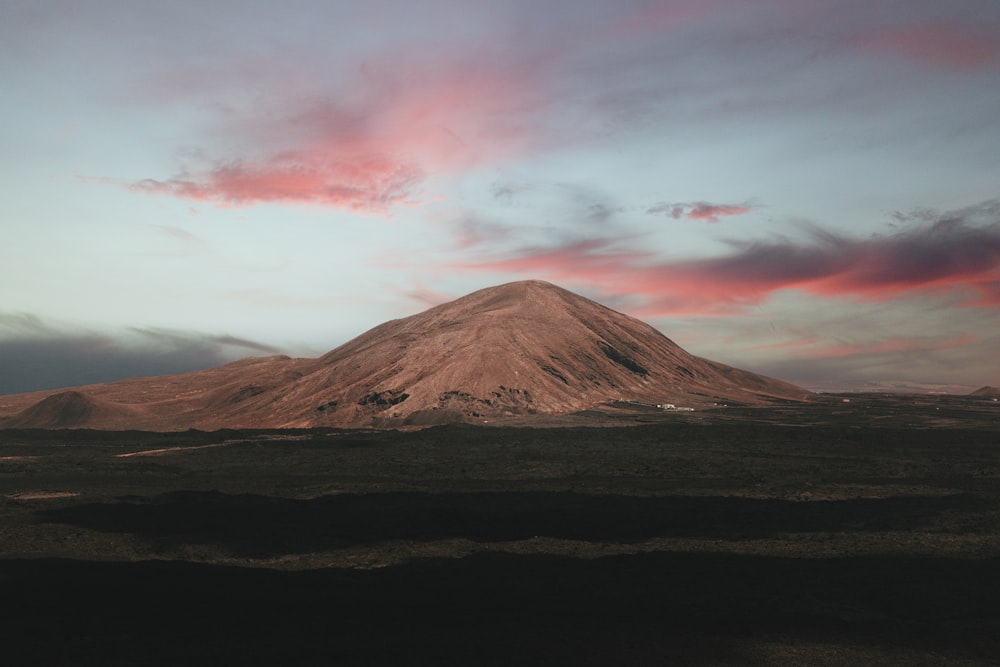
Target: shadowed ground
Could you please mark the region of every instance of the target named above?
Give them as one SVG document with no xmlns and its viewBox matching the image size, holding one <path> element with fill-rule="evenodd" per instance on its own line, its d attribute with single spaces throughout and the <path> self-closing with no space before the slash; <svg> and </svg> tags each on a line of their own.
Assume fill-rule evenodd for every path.
<svg viewBox="0 0 1000 667">
<path fill-rule="evenodd" d="M 790 426 L 780 409 L 739 420 L 733 412 L 629 427 L 556 429 L 448 427 L 409 432 L 321 431 L 235 431 L 174 434 L 0 431 L 0 633 L 4 665 L 365 665 L 433 664 L 714 665 L 988 665 L 1000 662 L 1000 429 L 986 419 L 967 427 L 907 427 L 921 417 L 894 410 L 892 426 L 878 426 L 830 411 Z"/>
<path fill-rule="evenodd" d="M 775 499 L 705 496 L 636 497 L 562 492 L 402 493 L 340 494 L 305 500 L 187 491 L 148 497 L 132 497 L 105 504 L 84 504 L 36 513 L 37 520 L 75 525 L 102 532 L 135 534 L 162 549 L 188 544 L 208 544 L 236 556 L 256 558 L 342 548 L 360 543 L 371 544 L 400 540 L 426 542 L 460 537 L 477 542 L 512 541 L 543 537 L 586 542 L 634 543 L 661 537 L 692 537 L 731 541 L 750 540 L 799 533 L 905 531 L 934 525 L 934 520 L 943 515 L 1000 509 L 975 496 L 917 496 L 799 502 Z"/>
<path fill-rule="evenodd" d="M 174 562 L 108 563 L 69 561 L 10 561 L 2 563 L 6 608 L 18 618 L 4 627 L 29 664 L 359 664 L 594 664 L 695 664 L 798 663 L 797 654 L 811 664 L 971 664 L 996 658 L 999 572 L 997 559 L 976 560 L 892 557 L 802 559 L 706 554 L 659 553 L 587 559 L 532 555 L 484 554 L 461 559 L 421 559 L 393 567 L 364 571 L 332 569 L 289 572 Z"/>
</svg>

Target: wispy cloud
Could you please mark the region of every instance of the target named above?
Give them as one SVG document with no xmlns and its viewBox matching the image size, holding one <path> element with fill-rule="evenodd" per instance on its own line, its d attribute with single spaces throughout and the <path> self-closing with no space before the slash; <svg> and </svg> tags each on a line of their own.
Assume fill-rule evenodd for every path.
<svg viewBox="0 0 1000 667">
<path fill-rule="evenodd" d="M 266 105 L 218 110 L 219 133 L 227 138 L 218 148 L 195 151 L 194 162 L 169 179 L 147 178 L 128 184 L 134 190 L 232 206 L 247 206 L 263 203 L 303 203 L 356 211 L 384 212 L 395 206 L 415 202 L 428 175 L 457 171 L 504 160 L 538 143 L 546 123 L 536 117 L 553 99 L 545 88 L 540 66 L 528 59 L 499 58 L 479 47 L 460 59 L 435 58 L 431 49 L 421 53 L 414 48 L 371 59 L 336 85 L 318 83 L 319 92 L 308 96 L 290 96 Z M 201 154 L 212 156 L 207 165 L 196 158 Z"/>
<path fill-rule="evenodd" d="M 823 341 L 816 339 L 800 341 L 801 345 L 786 344 L 783 348 L 797 347 L 800 353 L 791 355 L 814 359 L 857 358 L 861 356 L 872 357 L 894 354 L 925 354 L 966 347 L 980 342 L 982 337 L 971 334 L 965 334 L 960 336 L 938 337 L 926 337 L 896 336 L 875 341 Z"/>
<path fill-rule="evenodd" d="M 496 181 L 491 186 L 491 191 L 495 200 L 505 204 L 511 204 L 518 195 L 526 191 L 530 191 L 534 186 L 526 183 L 520 183 Z"/>
<path fill-rule="evenodd" d="M 718 223 L 721 217 L 735 216 L 746 214 L 752 211 L 753 207 L 746 204 L 715 204 L 702 201 L 691 203 L 677 203 L 661 202 L 648 208 L 647 213 L 654 215 L 667 215 L 675 219 L 686 218 L 714 223 Z"/>
<path fill-rule="evenodd" d="M 1000 68 L 1000 27 L 987 25 L 970 26 L 951 22 L 938 21 L 914 24 L 890 28 L 871 35 L 863 41 L 866 47 L 873 50 L 891 53 L 917 61 L 954 69 L 975 70 L 986 68 Z"/>
<path fill-rule="evenodd" d="M 244 206 L 262 203 L 289 203 L 314 204 L 356 211 L 383 211 L 394 205 L 405 203 L 413 198 L 424 175 L 416 165 L 397 162 L 383 156 L 368 156 L 343 163 L 331 162 L 327 163 L 317 162 L 312 156 L 294 156 L 282 155 L 267 162 L 252 165 L 238 162 L 218 166 L 197 175 L 184 175 L 166 180 L 145 179 L 129 185 L 132 190 L 154 194 L 163 194 L 189 199 L 234 206 Z"/>
<path fill-rule="evenodd" d="M 788 379 L 814 388 L 832 390 L 921 391 L 920 384 L 931 378 L 938 383 L 988 382 L 997 369 L 990 356 L 998 341 L 997 337 L 987 338 L 969 334 L 959 335 L 933 335 L 914 337 L 901 336 L 878 340 L 849 339 L 828 341 L 794 350 L 786 350 L 787 354 L 759 366 L 759 371 Z M 955 392 L 969 391 L 970 387 L 953 386 L 946 389 Z M 981 369 L 970 372 L 970 365 Z"/>
<path fill-rule="evenodd" d="M 469 211 L 464 211 L 457 220 L 451 224 L 456 249 L 465 250 L 506 241 L 511 237 L 512 231 L 509 227 L 494 221 L 488 220 Z"/>
<path fill-rule="evenodd" d="M 920 222 L 889 235 L 858 239 L 812 228 L 806 241 L 778 240 L 731 244 L 735 251 L 722 256 L 704 259 L 661 261 L 652 253 L 620 247 L 619 240 L 606 238 L 572 242 L 558 247 L 528 248 L 499 256 L 454 264 L 455 268 L 467 271 L 507 272 L 529 276 L 542 276 L 576 285 L 597 285 L 607 295 L 642 294 L 647 304 L 640 313 L 648 316 L 675 313 L 728 313 L 758 303 L 782 289 L 832 297 L 850 297 L 873 301 L 884 301 L 917 293 L 954 293 L 962 306 L 1000 306 L 1000 202 L 994 201 L 939 216 L 931 223 Z"/>
<path fill-rule="evenodd" d="M 397 290 L 401 295 L 423 307 L 433 307 L 445 303 L 457 297 L 453 294 L 447 294 L 436 290 L 432 290 L 422 286 L 418 286 L 410 289 L 402 290 Z"/>
<path fill-rule="evenodd" d="M 157 328 L 147 328 L 135 327 L 130 330 L 142 337 L 139 345 L 148 346 L 156 350 L 181 350 L 195 347 L 212 348 L 226 348 L 241 350 L 245 353 L 276 354 L 281 351 L 273 346 L 228 334 L 218 335 L 188 332 Z"/>
</svg>

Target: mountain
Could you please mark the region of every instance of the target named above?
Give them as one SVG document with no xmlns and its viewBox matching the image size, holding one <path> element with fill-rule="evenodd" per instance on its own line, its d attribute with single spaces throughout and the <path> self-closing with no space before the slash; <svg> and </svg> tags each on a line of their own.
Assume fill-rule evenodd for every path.
<svg viewBox="0 0 1000 667">
<path fill-rule="evenodd" d="M 984 386 L 968 394 L 971 396 L 984 397 L 1000 397 L 1000 388 L 991 386 Z"/>
<path fill-rule="evenodd" d="M 718 403 L 755 405 L 807 398 L 808 392 L 793 385 L 693 356 L 651 326 L 554 285 L 539 281 L 523 281 L 487 288 L 413 316 L 383 323 L 317 359 L 292 359 L 285 356 L 247 359 L 209 370 L 173 376 L 133 379 L 61 391 L 9 396 L 0 400 L 0 427 L 148 429 L 153 430 L 335 426 L 394 426 L 497 420 L 512 416 L 566 414 L 621 400 L 702 408 Z"/>
<path fill-rule="evenodd" d="M 69 390 L 52 394 L 25 409 L 2 424 L 7 428 L 30 427 L 57 428 L 69 428 L 86 427 L 93 423 L 98 423 L 112 427 L 116 425 L 126 428 L 131 423 L 141 418 L 141 409 L 100 399 L 79 391 Z"/>
</svg>

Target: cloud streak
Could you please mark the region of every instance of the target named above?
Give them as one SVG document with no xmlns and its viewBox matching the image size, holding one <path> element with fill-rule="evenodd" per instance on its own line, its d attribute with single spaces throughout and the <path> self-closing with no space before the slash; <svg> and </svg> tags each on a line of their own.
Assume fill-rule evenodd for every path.
<svg viewBox="0 0 1000 667">
<path fill-rule="evenodd" d="M 859 239 L 813 229 L 806 241 L 779 240 L 732 245 L 734 252 L 714 258 L 660 262 L 653 253 L 622 248 L 616 239 L 595 239 L 547 248 L 530 248 L 503 256 L 455 264 L 455 268 L 466 271 L 510 272 L 526 276 L 542 276 L 576 285 L 595 285 L 608 296 L 641 295 L 647 304 L 638 311 L 645 316 L 672 314 L 718 314 L 735 312 L 761 302 L 780 290 L 792 290 L 825 297 L 849 297 L 878 302 L 919 294 L 955 294 L 961 306 L 1000 307 L 1000 202 L 993 201 L 915 224 L 893 234 Z"/>
<path fill-rule="evenodd" d="M 964 70 L 976 70 L 990 68 L 1000 68 L 1000 29 L 994 26 L 982 26 L 972 27 L 952 22 L 937 21 L 894 27 L 869 36 L 865 41 L 865 46 L 872 50 L 891 53 L 913 60 L 951 69 Z"/>
<path fill-rule="evenodd" d="M 138 328 L 116 333 L 66 330 L 30 314 L 0 313 L 0 395 L 107 382 L 124 378 L 174 374 L 215 367 L 242 357 L 275 354 L 280 351 L 268 345 L 237 337 L 158 329 Z"/>
<path fill-rule="evenodd" d="M 713 223 L 718 223 L 722 217 L 742 215 L 750 212 L 754 209 L 750 205 L 727 204 L 713 204 L 708 202 L 700 201 L 692 203 L 675 203 L 661 202 L 647 209 L 647 213 L 654 215 L 667 215 L 674 219 L 686 218 Z"/>
<path fill-rule="evenodd" d="M 422 51 L 406 50 L 365 61 L 359 69 L 337 85 L 318 85 L 319 94 L 283 98 L 266 106 L 218 110 L 218 134 L 228 137 L 209 164 L 184 169 L 169 179 L 145 178 L 128 184 L 129 189 L 234 207 L 276 202 L 309 204 L 353 211 L 385 212 L 396 206 L 415 203 L 422 183 L 431 175 L 456 172 L 502 162 L 543 142 L 546 125 L 543 112 L 553 101 L 540 67 L 529 58 L 505 59 L 476 48 L 463 59 L 435 58 L 425 44 Z"/>
<path fill-rule="evenodd" d="M 761 346 L 756 349 L 783 349 L 794 350 L 791 356 L 812 359 L 829 359 L 871 357 L 894 354 L 912 355 L 917 354 L 926 354 L 967 347 L 980 342 L 982 338 L 971 333 L 942 339 L 938 338 L 896 336 L 872 342 L 837 341 L 827 342 L 820 338 L 811 338 Z"/>
<path fill-rule="evenodd" d="M 321 205 L 358 212 L 378 212 L 412 200 L 424 176 L 416 165 L 397 162 L 385 156 L 369 156 L 344 163 L 322 162 L 311 156 L 281 156 L 260 164 L 231 163 L 219 166 L 194 176 L 182 176 L 162 181 L 149 178 L 129 185 L 131 190 L 239 207 L 263 203 L 288 203 Z"/>
<path fill-rule="evenodd" d="M 988 338 L 965 334 L 965 335 L 913 337 L 898 336 L 869 342 L 844 340 L 804 347 L 781 358 L 760 364 L 759 370 L 815 388 L 835 391 L 850 388 L 858 390 L 870 383 L 872 391 L 924 391 L 931 389 L 966 392 L 975 387 L 920 387 L 931 377 L 939 383 L 990 382 L 996 370 L 991 357 L 998 341 L 996 337 Z M 882 379 L 872 384 L 874 370 Z M 970 374 L 970 365 L 979 369 Z"/>
</svg>

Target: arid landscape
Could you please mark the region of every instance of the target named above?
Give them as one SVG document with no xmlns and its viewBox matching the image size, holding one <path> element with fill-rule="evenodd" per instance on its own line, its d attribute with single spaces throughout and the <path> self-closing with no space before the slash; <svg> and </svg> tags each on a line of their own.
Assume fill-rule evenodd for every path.
<svg viewBox="0 0 1000 667">
<path fill-rule="evenodd" d="M 552 284 L 531 280 L 490 287 L 409 317 L 386 322 L 315 359 L 295 359 L 284 356 L 245 359 L 218 368 L 167 377 L 137 378 L 65 390 L 45 391 L 0 398 L 0 428 L 60 428 L 137 429 L 160 431 L 232 428 L 393 427 L 504 420 L 571 413 L 616 400 L 700 407 L 727 404 L 758 405 L 807 400 L 808 390 L 692 355 L 649 325 Z"/>
<path fill-rule="evenodd" d="M 318 359 L 262 358 L 184 375 L 138 379 L 0 398 L 0 584 L 4 664 L 25 665 L 674 665 L 988 665 L 1000 659 L 1000 405 L 991 386 L 969 395 L 820 394 L 691 355 L 651 327 L 547 283 L 531 281 L 491 288 L 367 332 Z"/>
<path fill-rule="evenodd" d="M 1000 667 L 1000 1 L 646 0 L 297 0 L 277 2 L 16 2 L 0 4 L 0 175 L 0 667 L 637 666 Z"/>
<path fill-rule="evenodd" d="M 175 433 L 27 430 L 0 431 L 0 586 L 5 604 L 2 628 L 5 665 L 337 664 L 816 665 L 988 665 L 1000 661 L 1000 408 L 988 397 L 827 396 L 804 407 L 725 408 L 684 413 L 616 407 L 550 419 L 546 427 L 450 425 L 416 430 L 235 430 Z"/>
</svg>

